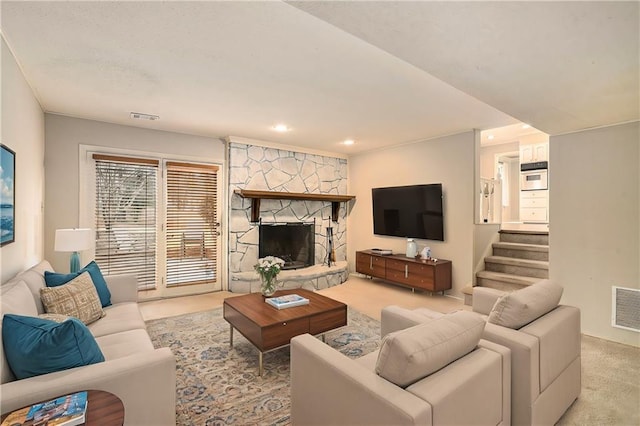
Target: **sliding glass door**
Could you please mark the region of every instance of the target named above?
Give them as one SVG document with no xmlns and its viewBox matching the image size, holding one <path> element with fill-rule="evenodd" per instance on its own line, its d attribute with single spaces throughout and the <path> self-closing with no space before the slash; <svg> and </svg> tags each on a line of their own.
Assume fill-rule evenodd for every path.
<svg viewBox="0 0 640 426">
<path fill-rule="evenodd" d="M 96 233 L 95 260 L 106 275 L 132 273 L 138 276 L 138 287 L 141 298 L 150 298 L 198 293 L 209 291 L 221 290 L 220 267 L 220 215 L 219 165 L 160 159 L 90 153 L 94 182 L 92 194 L 94 215 L 93 226 Z"/>
</svg>

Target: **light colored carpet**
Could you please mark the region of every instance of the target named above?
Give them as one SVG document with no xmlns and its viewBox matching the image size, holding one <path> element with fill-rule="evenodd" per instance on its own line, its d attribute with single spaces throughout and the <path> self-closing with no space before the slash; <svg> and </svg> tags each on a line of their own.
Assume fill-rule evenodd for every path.
<svg viewBox="0 0 640 426">
<path fill-rule="evenodd" d="M 213 310 L 148 321 L 147 328 L 155 347 L 170 347 L 177 359 L 177 425 L 255 425 L 259 424 L 284 425 L 290 423 L 289 356 L 289 346 L 264 354 L 264 377 L 258 377 L 258 351 L 242 336 L 235 331 L 233 349 L 229 345 L 229 324 L 222 318 L 222 308 Z M 350 357 L 357 358 L 377 349 L 379 345 L 379 322 L 354 310 L 348 309 L 348 326 L 326 333 L 326 343 Z"/>
<path fill-rule="evenodd" d="M 147 326 L 155 347 L 166 346 L 171 348 L 177 358 L 177 420 L 179 425 L 197 425 L 262 424 L 289 425 L 290 398 L 289 383 L 289 348 L 287 347 L 265 354 L 265 374 L 262 378 L 257 375 L 257 350 L 238 333 L 234 333 L 234 349 L 229 348 L 229 325 L 222 317 L 222 308 L 213 310 L 148 321 Z M 582 335 L 582 390 L 580 396 L 559 421 L 557 425 L 640 426 L 640 349 Z M 379 342 L 379 322 L 350 308 L 348 326 L 327 334 L 327 343 L 354 359 L 378 348 Z"/>
</svg>

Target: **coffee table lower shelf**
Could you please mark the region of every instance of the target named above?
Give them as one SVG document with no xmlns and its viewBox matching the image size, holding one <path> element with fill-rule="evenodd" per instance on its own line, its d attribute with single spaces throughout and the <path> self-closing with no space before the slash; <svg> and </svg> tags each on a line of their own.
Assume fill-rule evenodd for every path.
<svg viewBox="0 0 640 426">
<path fill-rule="evenodd" d="M 265 303 L 262 295 L 254 293 L 225 299 L 223 307 L 223 317 L 230 325 L 230 345 L 233 346 L 233 339 L 234 329 L 241 333 L 259 352 L 259 375 L 264 374 L 263 357 L 264 353 L 289 345 L 292 338 L 302 334 L 322 335 L 324 341 L 324 333 L 343 326 L 347 325 L 347 308 L 345 304 L 307 290 L 297 289 L 279 291 L 276 296 L 295 293 L 309 299 L 310 304 L 279 310 Z"/>
</svg>

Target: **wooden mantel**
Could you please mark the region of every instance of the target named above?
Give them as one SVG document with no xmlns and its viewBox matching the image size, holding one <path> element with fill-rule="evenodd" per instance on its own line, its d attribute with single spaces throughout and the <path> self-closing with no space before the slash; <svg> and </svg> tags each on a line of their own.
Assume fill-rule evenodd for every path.
<svg viewBox="0 0 640 426">
<path fill-rule="evenodd" d="M 301 193 L 287 192 L 267 191 L 240 189 L 236 189 L 234 192 L 241 197 L 251 199 L 251 222 L 258 222 L 260 215 L 260 199 L 282 199 L 295 200 L 318 201 L 332 202 L 332 219 L 335 223 L 338 219 L 340 202 L 347 202 L 355 198 L 355 196 L 349 195 L 325 194 Z"/>
</svg>

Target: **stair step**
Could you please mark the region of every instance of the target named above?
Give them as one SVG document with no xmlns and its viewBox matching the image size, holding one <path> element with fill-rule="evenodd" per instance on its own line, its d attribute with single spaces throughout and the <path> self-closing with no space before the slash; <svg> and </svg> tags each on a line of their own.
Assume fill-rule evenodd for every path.
<svg viewBox="0 0 640 426">
<path fill-rule="evenodd" d="M 511 274 L 496 272 L 488 271 L 479 271 L 476 275 L 476 277 L 485 281 L 489 280 L 491 281 L 514 285 L 521 287 L 525 287 L 537 282 L 540 281 L 540 278 L 523 276 Z M 482 286 L 491 287 L 490 285 L 486 285 L 482 284 Z"/>
<path fill-rule="evenodd" d="M 519 243 L 541 245 L 549 245 L 549 233 L 546 231 L 534 231 L 512 230 L 499 230 L 500 237 L 500 241 L 503 242 Z"/>
<path fill-rule="evenodd" d="M 494 256 L 509 257 L 524 259 L 543 261 L 549 261 L 549 245 L 524 244 L 522 243 L 498 242 L 492 244 Z"/>
<path fill-rule="evenodd" d="M 487 256 L 485 259 L 485 269 L 488 271 L 538 278 L 548 278 L 549 261 L 545 261 L 524 259 L 500 256 Z"/>
</svg>

